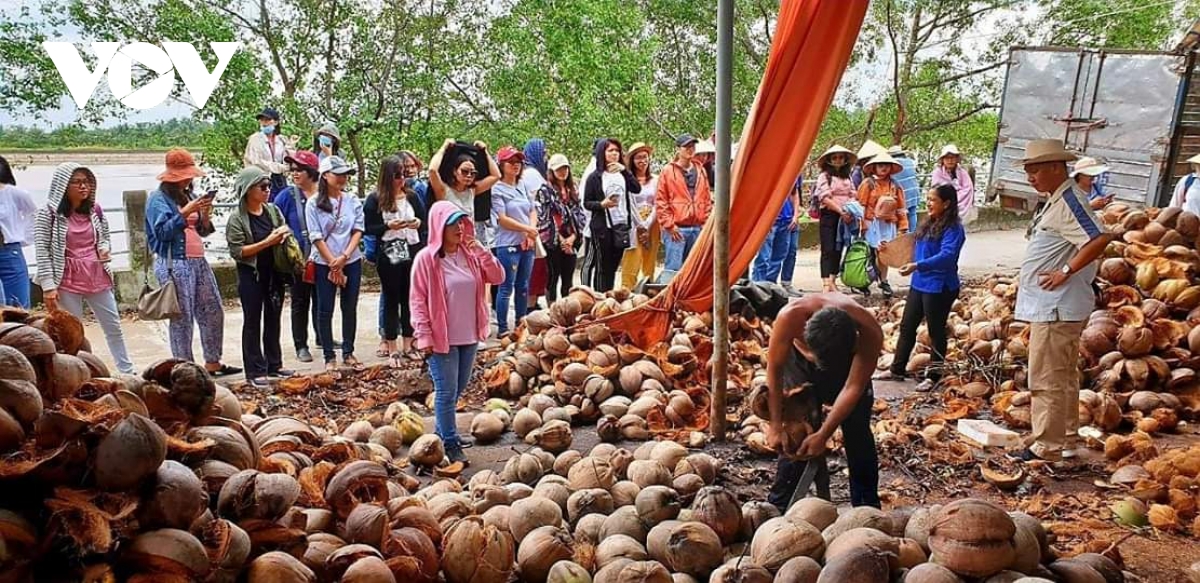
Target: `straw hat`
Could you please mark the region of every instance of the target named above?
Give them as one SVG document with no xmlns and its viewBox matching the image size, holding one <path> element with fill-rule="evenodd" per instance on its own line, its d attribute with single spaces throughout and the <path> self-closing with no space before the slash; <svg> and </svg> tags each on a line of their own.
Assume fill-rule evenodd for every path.
<svg viewBox="0 0 1200 583">
<path fill-rule="evenodd" d="M 884 154 L 888 151 L 882 145 L 872 140 L 867 140 L 858 151 L 857 158 L 860 161 L 864 161 L 880 154 Z"/>
<path fill-rule="evenodd" d="M 869 173 L 872 166 L 883 164 L 889 164 L 893 166 L 893 173 L 898 173 L 903 171 L 903 166 L 899 163 L 890 155 L 885 151 L 873 157 L 872 159 L 865 163 L 863 167 L 864 171 Z"/>
<path fill-rule="evenodd" d="M 961 154 L 958 148 L 953 144 L 947 144 L 941 151 L 938 158 L 940 160 L 948 156 L 956 156 L 961 157 Z"/>
<path fill-rule="evenodd" d="M 182 148 L 172 148 L 166 154 L 165 159 L 166 169 L 156 177 L 158 181 L 165 182 L 181 182 L 199 177 L 205 176 L 205 172 L 197 167 L 194 157 L 190 152 Z"/>
<path fill-rule="evenodd" d="M 1096 159 L 1091 157 L 1084 157 L 1077 160 L 1070 175 L 1073 178 L 1079 174 L 1094 177 L 1109 171 L 1110 168 Z"/>
<path fill-rule="evenodd" d="M 1198 154 L 1188 159 L 1187 162 L 1193 164 L 1200 164 L 1200 154 Z"/>
<path fill-rule="evenodd" d="M 1072 162 L 1078 159 L 1077 155 L 1067 150 L 1062 139 L 1038 139 L 1029 141 L 1026 146 L 1024 157 L 1015 163 L 1019 166 L 1047 162 Z"/>
<path fill-rule="evenodd" d="M 842 146 L 838 145 L 833 145 L 824 152 L 816 161 L 818 168 L 824 165 L 827 158 L 834 154 L 841 153 L 846 155 L 848 160 L 848 164 L 851 165 L 855 164 L 857 160 L 857 156 L 853 152 Z"/>
<path fill-rule="evenodd" d="M 645 151 L 652 155 L 654 150 L 652 146 L 642 142 L 634 142 L 627 153 L 628 160 L 630 163 L 626 165 L 630 167 L 634 156 L 640 151 Z"/>
</svg>

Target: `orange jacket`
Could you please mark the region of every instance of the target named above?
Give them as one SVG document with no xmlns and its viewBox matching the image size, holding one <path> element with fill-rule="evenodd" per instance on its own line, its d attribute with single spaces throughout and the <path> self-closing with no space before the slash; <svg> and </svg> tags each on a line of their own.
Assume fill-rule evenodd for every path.
<svg viewBox="0 0 1200 583">
<path fill-rule="evenodd" d="M 697 177 L 694 197 L 689 194 L 684 176 L 684 169 L 674 162 L 670 162 L 662 171 L 659 177 L 655 199 L 656 218 L 663 231 L 669 231 L 678 226 L 703 226 L 710 214 L 713 206 L 707 175 L 703 167 L 695 163 L 691 164 L 697 173 Z"/>
<path fill-rule="evenodd" d="M 898 229 L 902 231 L 910 230 L 903 189 L 893 180 L 889 179 L 886 184 L 877 181 L 873 176 L 864 180 L 860 186 L 856 197 L 864 210 L 864 220 L 869 225 L 875 218 L 875 208 L 881 197 L 889 194 L 896 199 Z"/>
</svg>

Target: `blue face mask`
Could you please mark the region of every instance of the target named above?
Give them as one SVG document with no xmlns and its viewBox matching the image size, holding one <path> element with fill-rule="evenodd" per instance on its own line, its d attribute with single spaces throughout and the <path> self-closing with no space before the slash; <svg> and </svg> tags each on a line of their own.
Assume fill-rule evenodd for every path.
<svg viewBox="0 0 1200 583">
<path fill-rule="evenodd" d="M 260 127 L 260 129 L 264 135 L 272 135 L 275 131 L 275 125 L 265 125 Z"/>
<path fill-rule="evenodd" d="M 329 136 L 323 135 L 318 136 L 318 140 L 321 146 L 326 147 L 332 147 L 333 139 Z"/>
</svg>

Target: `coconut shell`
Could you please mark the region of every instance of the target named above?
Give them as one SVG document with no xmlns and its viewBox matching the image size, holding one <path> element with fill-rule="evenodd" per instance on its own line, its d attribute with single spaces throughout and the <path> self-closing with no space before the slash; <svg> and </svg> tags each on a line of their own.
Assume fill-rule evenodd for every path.
<svg viewBox="0 0 1200 583">
<path fill-rule="evenodd" d="M 732 544 L 736 539 L 742 526 L 742 513 L 736 497 L 726 489 L 718 486 L 708 486 L 698 492 L 691 507 L 693 519 L 710 527 L 720 538 L 723 545 Z"/>
<path fill-rule="evenodd" d="M 1050 564 L 1047 568 L 1062 581 L 1070 583 L 1106 583 L 1105 578 L 1088 564 L 1083 562 L 1070 559 L 1063 559 Z"/>
<path fill-rule="evenodd" d="M 641 522 L 635 506 L 623 506 L 618 508 L 602 522 L 598 535 L 601 541 L 612 535 L 622 534 L 642 543 L 646 542 L 648 532 L 646 526 Z"/>
<path fill-rule="evenodd" d="M 933 563 L 923 563 L 914 567 L 909 570 L 904 579 L 904 583 L 962 583 L 962 580 L 952 571 L 940 565 Z"/>
<path fill-rule="evenodd" d="M 810 524 L 800 520 L 793 520 L 786 516 L 766 521 L 754 535 L 750 548 L 750 554 L 754 564 L 775 571 L 791 558 L 803 556 L 818 559 L 824 555 L 825 543 L 820 531 Z"/>
<path fill-rule="evenodd" d="M 158 425 L 144 416 L 131 414 L 116 425 L 111 432 L 102 439 L 94 452 L 93 468 L 96 484 L 100 489 L 108 491 L 128 491 L 153 477 L 167 456 L 166 435 Z"/>
<path fill-rule="evenodd" d="M 840 556 L 859 548 L 867 548 L 890 557 L 892 562 L 898 563 L 900 548 L 899 540 L 878 530 L 870 528 L 856 528 L 845 532 L 827 546 L 824 559 L 828 563 Z"/>
<path fill-rule="evenodd" d="M 517 559 L 521 580 L 530 583 L 540 583 L 547 580 L 550 570 L 556 562 L 572 559 L 574 552 L 574 541 L 567 531 L 555 526 L 543 526 L 532 531 L 521 542 L 518 548 Z"/>
<path fill-rule="evenodd" d="M 138 521 L 142 529 L 164 528 L 187 529 L 207 509 L 208 497 L 200 478 L 191 469 L 176 461 L 168 460 L 162 463 L 156 472 L 152 488 L 149 489 L 138 508 Z"/>
<path fill-rule="evenodd" d="M 837 507 L 831 502 L 818 498 L 803 498 L 790 506 L 785 514 L 789 519 L 801 520 L 820 530 L 823 530 L 833 524 L 838 518 Z"/>
<path fill-rule="evenodd" d="M 316 574 L 302 562 L 291 555 L 280 551 L 271 551 L 256 558 L 251 562 L 246 575 L 246 580 L 252 583 L 265 582 L 286 581 L 290 583 L 314 583 L 318 580 Z"/>
<path fill-rule="evenodd" d="M 504 423 L 497 417 L 490 413 L 485 412 L 476 414 L 473 418 L 471 424 L 471 433 L 479 444 L 489 444 L 497 441 L 504 431 Z"/>
<path fill-rule="evenodd" d="M 891 527 L 891 519 L 887 514 L 876 508 L 867 506 L 862 506 L 853 508 L 838 517 L 834 523 L 821 532 L 827 545 L 835 540 L 843 533 L 856 528 L 871 528 L 881 531 L 888 531 Z"/>
<path fill-rule="evenodd" d="M 49 335 L 35 327 L 15 322 L 0 323 L 0 344 L 12 347 L 32 361 L 37 359 L 55 354 L 57 350 L 54 342 Z"/>
<path fill-rule="evenodd" d="M 206 549 L 196 537 L 186 531 L 178 529 L 161 529 L 144 532 L 136 537 L 123 552 L 123 561 L 140 570 L 150 567 L 153 572 L 176 576 L 186 579 L 197 579 L 209 571 L 210 563 Z"/>
<path fill-rule="evenodd" d="M 889 580 L 890 576 L 889 558 L 883 554 L 868 548 L 856 548 L 826 563 L 816 583 L 876 583 Z"/>
<path fill-rule="evenodd" d="M 510 535 L 494 527 L 485 525 L 480 517 L 467 517 L 456 522 L 445 535 L 441 564 L 446 583 L 507 583 L 512 575 L 516 558 L 514 541 Z"/>
<path fill-rule="evenodd" d="M 709 575 L 711 571 L 720 565 L 722 558 L 722 545 L 717 533 L 707 526 L 698 522 L 665 521 L 654 527 L 650 532 L 647 539 L 647 549 L 651 557 L 661 562 L 673 571 L 686 573 L 702 579 Z"/>
</svg>

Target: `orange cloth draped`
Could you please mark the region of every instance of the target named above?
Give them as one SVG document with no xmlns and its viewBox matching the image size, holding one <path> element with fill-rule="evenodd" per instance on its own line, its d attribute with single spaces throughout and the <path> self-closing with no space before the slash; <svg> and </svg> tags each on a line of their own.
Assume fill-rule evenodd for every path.
<svg viewBox="0 0 1200 583">
<path fill-rule="evenodd" d="M 791 189 L 813 145 L 849 59 L 868 5 L 868 0 L 783 0 L 767 66 L 751 113 L 744 128 L 732 174 L 730 229 L 730 282 L 731 286 L 752 262 Z M 714 279 L 713 221 L 708 221 L 682 269 L 660 295 L 637 309 L 615 316 L 606 322 L 612 329 L 626 332 L 634 343 L 644 348 L 666 339 L 673 310 L 706 311 L 712 308 Z"/>
</svg>

